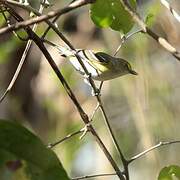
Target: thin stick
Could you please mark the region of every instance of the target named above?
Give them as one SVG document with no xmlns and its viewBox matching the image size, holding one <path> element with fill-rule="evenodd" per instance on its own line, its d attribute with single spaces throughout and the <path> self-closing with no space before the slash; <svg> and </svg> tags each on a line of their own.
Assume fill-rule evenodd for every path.
<svg viewBox="0 0 180 180">
<path fill-rule="evenodd" d="M 68 135 L 61 139 L 56 142 L 48 144 L 47 148 L 52 148 L 61 143 L 79 134 L 83 132 L 85 130 L 82 129 L 73 133 L 68 134 Z"/>
<path fill-rule="evenodd" d="M 163 5 L 167 8 L 177 21 L 180 22 L 180 16 L 171 6 L 166 0 L 160 0 Z"/>
<path fill-rule="evenodd" d="M 120 45 L 119 45 L 114 54 L 114 56 L 116 56 L 118 52 L 124 43 L 131 37 L 138 33 L 142 33 L 144 31 L 140 30 L 136 30 L 138 31 L 133 32 L 130 34 L 126 36 L 125 35 L 122 37 Z"/>
<path fill-rule="evenodd" d="M 106 173 L 102 174 L 98 174 L 83 176 L 81 177 L 71 178 L 71 180 L 79 180 L 92 178 L 97 177 L 101 177 L 110 176 L 114 176 L 117 174 L 115 173 Z"/>
<path fill-rule="evenodd" d="M 48 26 L 46 30 L 44 32 L 42 36 L 42 39 L 44 39 L 51 28 L 51 26 Z M 57 21 L 60 16 L 61 15 L 57 15 L 52 21 L 53 24 Z M 69 3 L 69 5 L 75 2 L 73 1 Z"/>
<path fill-rule="evenodd" d="M 159 142 L 157 145 L 153 146 L 146 150 L 134 156 L 129 160 L 128 159 L 128 164 L 129 164 L 137 159 L 138 159 L 145 155 L 153 150 L 158 148 L 162 146 L 166 146 L 167 145 L 180 143 L 180 140 L 176 140 L 176 141 L 163 142 Z"/>
</svg>

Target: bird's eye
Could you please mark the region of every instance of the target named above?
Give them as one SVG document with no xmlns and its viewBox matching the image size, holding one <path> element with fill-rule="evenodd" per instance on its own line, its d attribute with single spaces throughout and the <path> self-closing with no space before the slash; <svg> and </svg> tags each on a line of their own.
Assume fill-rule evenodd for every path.
<svg viewBox="0 0 180 180">
<path fill-rule="evenodd" d="M 97 56 L 96 57 L 100 62 L 104 62 L 104 58 L 99 54 L 97 53 L 93 55 Z"/>
</svg>

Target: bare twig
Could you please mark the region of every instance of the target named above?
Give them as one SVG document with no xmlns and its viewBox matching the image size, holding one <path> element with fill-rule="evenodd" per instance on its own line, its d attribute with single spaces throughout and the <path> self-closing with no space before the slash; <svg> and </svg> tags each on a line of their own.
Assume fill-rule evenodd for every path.
<svg viewBox="0 0 180 180">
<path fill-rule="evenodd" d="M 138 31 L 133 32 L 130 34 L 126 36 L 124 34 L 123 37 L 121 39 L 121 43 L 120 44 L 116 50 L 114 54 L 114 56 L 116 56 L 118 52 L 124 43 L 131 37 L 138 33 L 142 33 L 144 31 L 140 30 L 136 30 Z"/>
<path fill-rule="evenodd" d="M 97 177 L 101 177 L 110 176 L 114 176 L 117 174 L 115 173 L 106 173 L 102 174 L 98 174 L 83 176 L 81 177 L 71 178 L 71 180 L 79 180 L 92 178 Z"/>
<path fill-rule="evenodd" d="M 146 33 L 154 39 L 165 49 L 170 53 L 178 60 L 180 61 L 180 54 L 176 49 L 176 48 L 171 45 L 167 40 L 159 36 L 149 28 L 146 25 L 141 18 L 133 8 L 132 8 L 127 0 L 121 0 L 122 3 L 124 7 L 132 17 L 137 24 L 141 27 L 144 33 Z"/>
<path fill-rule="evenodd" d="M 96 113 L 100 106 L 98 102 L 97 104 L 91 115 L 89 119 L 92 121 L 94 117 L 95 113 Z"/>
<path fill-rule="evenodd" d="M 177 21 L 180 22 L 180 16 L 171 6 L 166 0 L 160 0 L 163 5 L 168 9 Z"/>
<path fill-rule="evenodd" d="M 125 179 L 122 173 L 115 162 L 110 154 L 102 141 L 95 130 L 91 124 L 89 124 L 89 119 L 87 115 L 82 108 L 74 94 L 66 81 L 62 75 L 60 71 L 49 53 L 41 40 L 27 25 L 25 29 L 26 30 L 30 37 L 36 44 L 43 53 L 49 63 L 56 74 L 58 78 L 62 84 L 67 93 L 75 105 L 82 119 L 86 126 L 88 123 L 88 128 L 91 133 L 94 137 L 97 142 L 103 151 L 109 161 L 116 172 L 120 180 L 125 180 Z M 14 15 L 15 17 L 21 21 L 23 21 L 23 19 L 15 12 L 14 12 L 12 8 L 10 13 Z"/>
<path fill-rule="evenodd" d="M 51 26 L 48 26 L 46 30 L 44 32 L 42 36 L 42 39 L 44 39 L 51 28 Z M 57 21 L 60 16 L 61 15 L 57 15 L 52 21 L 53 24 Z M 73 1 L 69 3 L 69 5 L 75 2 Z"/>
<path fill-rule="evenodd" d="M 128 164 L 129 164 L 137 159 L 138 159 L 145 155 L 153 150 L 158 148 L 162 146 L 166 146 L 167 145 L 180 143 L 180 140 L 176 140 L 176 141 L 163 142 L 159 142 L 157 145 L 153 146 L 146 150 L 134 156 L 129 160 L 128 159 Z"/>
<path fill-rule="evenodd" d="M 105 110 L 103 106 L 103 104 L 99 95 L 95 97 L 97 98 L 97 100 L 99 103 L 100 108 L 103 116 L 104 118 L 105 123 L 108 129 L 111 136 L 113 142 L 119 154 L 123 164 L 124 170 L 125 168 L 125 172 L 126 180 L 130 179 L 129 178 L 129 174 L 128 165 L 127 166 L 128 162 L 123 154 L 123 153 L 116 139 L 110 124 L 109 121 L 109 120 L 106 114 Z"/>
<path fill-rule="evenodd" d="M 48 146 L 48 148 L 52 148 L 61 143 L 79 134 L 83 132 L 84 131 L 83 127 L 82 129 L 73 133 L 71 133 L 66 136 L 60 140 L 56 141 L 58 142 L 48 144 L 47 148 Z"/>
</svg>

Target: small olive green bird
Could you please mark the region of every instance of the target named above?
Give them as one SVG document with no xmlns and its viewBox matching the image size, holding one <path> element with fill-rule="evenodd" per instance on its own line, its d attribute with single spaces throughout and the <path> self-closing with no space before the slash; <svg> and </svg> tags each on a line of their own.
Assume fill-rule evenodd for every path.
<svg viewBox="0 0 180 180">
<path fill-rule="evenodd" d="M 125 60 L 121 58 L 117 58 L 107 54 L 103 52 L 96 52 L 96 53 L 90 50 L 84 50 L 82 49 L 74 51 L 62 46 L 56 46 L 56 47 L 59 51 L 61 56 L 66 57 L 67 57 L 76 70 L 79 72 L 83 75 L 85 75 L 84 69 L 82 67 L 75 55 L 75 53 L 78 53 L 86 68 L 91 75 L 92 79 L 99 81 L 104 81 L 113 79 L 124 75 L 129 74 L 137 75 L 138 73 L 134 71 L 129 63 Z"/>
</svg>

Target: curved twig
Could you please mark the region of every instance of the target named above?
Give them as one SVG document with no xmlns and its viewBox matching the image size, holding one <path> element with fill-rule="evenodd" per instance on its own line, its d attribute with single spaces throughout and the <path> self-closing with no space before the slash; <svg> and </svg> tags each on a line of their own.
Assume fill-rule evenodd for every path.
<svg viewBox="0 0 180 180">
<path fill-rule="evenodd" d="M 98 177 L 112 176 L 115 176 L 117 174 L 115 173 L 103 173 L 105 174 L 100 174 L 88 175 L 74 178 L 71 178 L 71 180 L 79 180 L 91 178 Z"/>
</svg>

